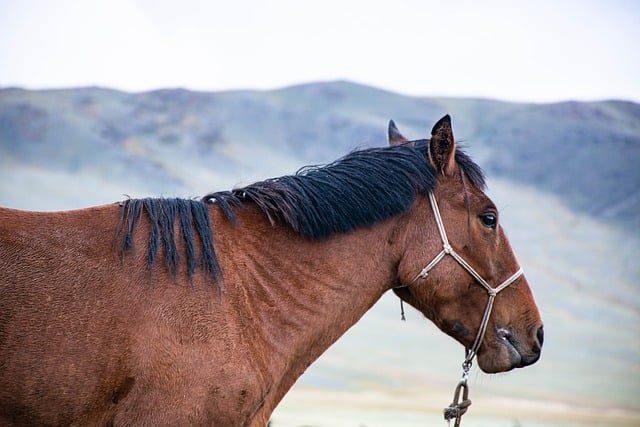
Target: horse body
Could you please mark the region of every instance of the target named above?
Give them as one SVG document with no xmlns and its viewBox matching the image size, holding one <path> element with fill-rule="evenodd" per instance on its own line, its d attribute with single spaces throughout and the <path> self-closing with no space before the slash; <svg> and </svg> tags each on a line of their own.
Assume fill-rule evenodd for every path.
<svg viewBox="0 0 640 427">
<path fill-rule="evenodd" d="M 212 205 L 210 209 L 213 229 L 218 230 L 216 248 L 225 278 L 220 293 L 202 275 L 194 275 L 192 284 L 177 284 L 161 262 L 150 271 L 138 267 L 144 263 L 144 251 L 136 251 L 130 259 L 120 259 L 111 239 L 119 218 L 120 206 L 113 204 L 89 209 L 43 214 L 0 208 L 0 267 L 2 274 L 0 370 L 3 386 L 0 392 L 0 409 L 18 423 L 87 425 L 108 423 L 197 424 L 215 420 L 215 425 L 264 425 L 274 407 L 303 371 L 374 304 L 392 278 L 392 264 L 384 259 L 387 240 L 379 228 L 338 235 L 321 242 L 311 242 L 282 227 L 273 226 L 255 209 L 248 208 L 238 218 L 238 227 L 231 226 Z M 147 226 L 141 225 L 135 236 L 135 248 L 145 248 Z M 346 262 L 354 268 L 339 268 Z M 380 260 L 370 269 L 372 259 Z"/>
<path fill-rule="evenodd" d="M 517 270 L 517 263 L 500 227 L 487 220 L 498 213 L 483 192 L 479 169 L 456 150 L 447 120 L 436 125 L 431 143 L 408 144 L 349 155 L 343 161 L 298 176 L 277 178 L 232 192 L 214 193 L 199 201 L 132 201 L 72 211 L 41 213 L 0 208 L 0 425 L 266 425 L 274 408 L 306 368 L 364 314 L 386 292 L 390 289 L 469 349 L 482 318 L 486 295 L 469 274 L 447 258 L 425 278 L 415 276 L 442 247 L 426 193 L 431 190 L 439 200 L 452 243 L 488 281 L 500 282 Z M 497 297 L 477 362 L 486 372 L 500 372 L 534 363 L 540 355 L 542 332 L 540 318 L 525 278 L 521 277 Z"/>
</svg>

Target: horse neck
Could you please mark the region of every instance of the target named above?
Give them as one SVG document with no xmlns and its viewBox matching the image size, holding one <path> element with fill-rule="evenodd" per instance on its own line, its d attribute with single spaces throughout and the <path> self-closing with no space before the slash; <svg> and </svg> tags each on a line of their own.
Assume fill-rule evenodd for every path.
<svg viewBox="0 0 640 427">
<path fill-rule="evenodd" d="M 283 395 L 301 373 L 366 312 L 391 285 L 396 275 L 395 262 L 388 246 L 389 237 L 394 227 L 394 219 L 385 221 L 375 226 L 317 241 L 303 239 L 284 226 L 272 226 L 259 213 L 250 210 L 240 214 L 237 227 L 225 231 L 234 234 L 231 239 L 220 237 L 217 251 L 220 257 L 224 276 L 223 306 L 226 298 L 232 299 L 233 315 L 248 318 L 236 320 L 252 331 L 252 339 L 266 348 L 266 369 L 283 373 L 281 379 L 273 378 L 280 388 Z M 238 247 L 234 248 L 226 242 L 231 242 Z"/>
</svg>

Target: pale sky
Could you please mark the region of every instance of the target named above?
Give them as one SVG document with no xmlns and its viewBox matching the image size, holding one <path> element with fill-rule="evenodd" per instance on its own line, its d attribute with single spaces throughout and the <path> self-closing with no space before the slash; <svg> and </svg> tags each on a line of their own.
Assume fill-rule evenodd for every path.
<svg viewBox="0 0 640 427">
<path fill-rule="evenodd" d="M 371 0 L 263 0 L 103 0 L 0 0 L 0 87 L 17 86 L 35 89 L 95 85 L 130 91 L 142 91 L 165 87 L 181 87 L 194 90 L 269 89 L 307 82 L 345 79 L 409 95 L 483 97 L 506 100 L 545 102 L 563 100 L 625 99 L 640 102 L 640 0 L 566 0 L 496 1 L 398 0 L 386 2 Z"/>
</svg>

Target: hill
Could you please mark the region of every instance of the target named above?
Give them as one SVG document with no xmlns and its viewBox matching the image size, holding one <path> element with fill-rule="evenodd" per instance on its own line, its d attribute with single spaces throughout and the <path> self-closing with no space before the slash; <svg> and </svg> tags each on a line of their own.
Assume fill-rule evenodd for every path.
<svg viewBox="0 0 640 427">
<path fill-rule="evenodd" d="M 275 172 L 287 173 L 300 164 L 328 162 L 354 148 L 384 143 L 384 126 L 391 117 L 397 121 L 404 132 L 416 138 L 425 137 L 431 122 L 448 112 L 453 114 L 457 137 L 465 142 L 489 175 L 519 182 L 557 194 L 574 210 L 626 226 L 640 227 L 640 104 L 616 101 L 587 103 L 569 102 L 553 104 L 517 104 L 483 100 L 413 98 L 346 82 L 299 85 L 274 91 L 245 91 L 214 93 L 200 93 L 171 89 L 135 94 L 95 88 L 32 92 L 18 89 L 0 90 L 0 156 L 6 167 L 36 167 L 51 172 L 82 171 L 94 176 L 125 181 L 129 185 L 144 174 L 142 186 L 158 193 L 174 187 L 178 193 L 213 190 L 212 186 L 234 184 L 234 176 L 264 178 Z M 206 176 L 194 176 L 189 173 L 196 160 Z M 131 167 L 139 172 L 128 177 Z M 184 153 L 194 153 L 193 159 Z"/>
</svg>

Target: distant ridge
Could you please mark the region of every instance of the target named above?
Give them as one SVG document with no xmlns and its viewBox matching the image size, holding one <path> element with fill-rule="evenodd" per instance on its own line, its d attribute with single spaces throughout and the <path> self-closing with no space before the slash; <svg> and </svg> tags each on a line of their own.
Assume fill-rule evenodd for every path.
<svg viewBox="0 0 640 427">
<path fill-rule="evenodd" d="M 192 156 L 199 158 L 196 167 L 208 167 L 227 177 L 252 166 L 245 153 L 270 153 L 275 160 L 279 155 L 299 164 L 328 162 L 354 148 L 384 144 L 384 127 L 391 117 L 412 137 L 426 137 L 428 125 L 446 112 L 452 115 L 457 135 L 490 176 L 501 177 L 554 193 L 575 210 L 626 227 L 640 227 L 640 105 L 627 101 L 567 102 L 548 104 L 511 103 L 479 99 L 409 97 L 346 81 L 303 84 L 269 91 L 194 92 L 178 88 L 163 89 L 140 93 L 129 93 L 95 87 L 33 91 L 16 88 L 0 89 L 0 163 L 40 168 L 46 170 L 97 173 L 117 181 L 126 170 L 129 181 L 149 186 L 149 191 L 162 192 L 164 187 L 183 191 L 193 186 L 172 163 L 179 159 L 187 163 Z M 213 181 L 205 191 L 219 189 Z M 262 174 L 269 174 L 269 165 L 264 163 Z"/>
</svg>

